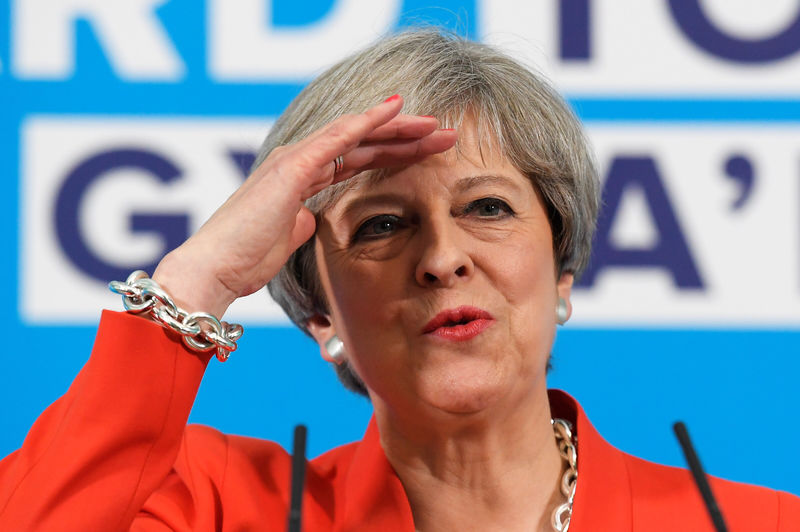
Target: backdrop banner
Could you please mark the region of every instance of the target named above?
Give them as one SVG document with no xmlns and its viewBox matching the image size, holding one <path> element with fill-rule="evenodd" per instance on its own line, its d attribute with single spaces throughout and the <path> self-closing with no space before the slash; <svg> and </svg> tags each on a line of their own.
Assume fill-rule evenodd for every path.
<svg viewBox="0 0 800 532">
<path fill-rule="evenodd" d="M 271 124 L 310 79 L 337 60 L 380 37 L 412 26 L 435 25 L 501 47 L 548 77 L 574 106 L 595 149 L 603 188 L 603 204 L 591 265 L 574 290 L 574 318 L 557 333 L 550 383 L 576 396 L 602 434 L 621 449 L 655 461 L 683 466 L 683 457 L 670 429 L 673 420 L 685 420 L 709 474 L 800 493 L 800 461 L 785 452 L 777 462 L 765 461 L 767 427 L 788 450 L 800 445 L 800 426 L 793 422 L 800 400 L 800 228 L 800 1 L 661 0 L 657 2 L 570 0 L 446 0 L 435 4 L 419 0 L 237 0 L 125 0 L 8 0 L 0 18 L 0 100 L 4 102 L 0 127 L 0 163 L 7 192 L 0 197 L 3 251 L 0 267 L 8 292 L 2 309 L 8 349 L 0 376 L 0 457 L 17 448 L 40 411 L 62 394 L 88 356 L 101 308 L 123 308 L 106 284 L 140 268 L 152 272 L 162 255 L 185 240 L 247 176 L 256 153 Z M 247 332 L 228 364 L 211 364 L 190 420 L 226 431 L 272 439 L 288 447 L 294 423 L 309 424 L 311 456 L 361 436 L 371 412 L 370 403 L 343 390 L 315 344 L 295 329 L 263 289 L 231 307 L 229 319 L 242 322 Z"/>
</svg>

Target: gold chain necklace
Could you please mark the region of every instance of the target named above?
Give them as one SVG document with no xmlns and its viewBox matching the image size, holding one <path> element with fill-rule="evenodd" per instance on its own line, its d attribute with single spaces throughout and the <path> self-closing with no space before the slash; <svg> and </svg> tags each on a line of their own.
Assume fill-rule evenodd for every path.
<svg viewBox="0 0 800 532">
<path fill-rule="evenodd" d="M 577 481 L 577 450 L 571 424 L 563 419 L 557 418 L 551 420 L 557 444 L 561 457 L 566 461 L 568 466 L 561 479 L 560 487 L 562 494 L 566 497 L 566 501 L 557 507 L 552 514 L 552 527 L 557 532 L 568 532 L 573 509 L 573 504 Z"/>
</svg>

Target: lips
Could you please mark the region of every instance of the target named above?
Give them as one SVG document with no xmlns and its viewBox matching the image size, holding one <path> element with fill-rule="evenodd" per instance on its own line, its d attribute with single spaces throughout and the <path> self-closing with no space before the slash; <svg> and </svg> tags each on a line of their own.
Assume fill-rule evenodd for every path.
<svg viewBox="0 0 800 532">
<path fill-rule="evenodd" d="M 493 316 L 485 310 L 469 306 L 462 306 L 454 309 L 448 309 L 437 314 L 423 329 L 422 333 L 454 341 L 463 341 L 471 339 L 482 332 L 494 322 Z"/>
</svg>

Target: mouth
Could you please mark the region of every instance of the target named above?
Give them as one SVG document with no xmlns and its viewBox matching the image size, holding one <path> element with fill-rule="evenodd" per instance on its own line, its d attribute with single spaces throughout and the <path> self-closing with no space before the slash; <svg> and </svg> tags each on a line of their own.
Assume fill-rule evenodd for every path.
<svg viewBox="0 0 800 532">
<path fill-rule="evenodd" d="M 495 321 L 493 316 L 485 310 L 469 306 L 462 306 L 454 309 L 448 309 L 439 313 L 423 328 L 422 333 L 454 341 L 463 341 L 471 339 L 481 333 Z"/>
</svg>

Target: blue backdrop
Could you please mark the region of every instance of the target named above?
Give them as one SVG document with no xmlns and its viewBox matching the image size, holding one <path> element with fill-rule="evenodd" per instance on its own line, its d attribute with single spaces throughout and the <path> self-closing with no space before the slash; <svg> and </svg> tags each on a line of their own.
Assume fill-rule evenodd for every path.
<svg viewBox="0 0 800 532">
<path fill-rule="evenodd" d="M 794 383 L 800 373 L 800 315 L 788 316 L 777 325 L 758 316 L 725 322 L 724 315 L 690 324 L 669 318 L 639 322 L 614 319 L 577 321 L 558 331 L 550 386 L 565 389 L 579 400 L 600 432 L 614 445 L 644 458 L 682 466 L 683 460 L 670 428 L 673 420 L 684 419 L 710 474 L 800 493 L 800 464 L 791 451 L 800 445 L 800 427 L 795 423 L 800 397 Z M 34 117 L 177 120 L 254 118 L 268 125 L 302 88 L 305 79 L 221 79 L 211 73 L 207 23 L 208 2 L 168 0 L 154 11 L 183 62 L 184 72 L 178 79 L 133 79 L 122 73 L 89 18 L 74 18 L 74 68 L 63 76 L 31 73 L 17 47 L 26 45 L 16 36 L 15 2 L 4 2 L 0 17 L 0 59 L 0 163 L 5 191 L 0 198 L 1 275 L 8 290 L 1 311 L 6 349 L 0 372 L 0 457 L 18 447 L 38 414 L 65 390 L 89 354 L 94 333 L 92 319 L 76 319 L 68 313 L 40 318 L 22 279 L 27 275 L 42 285 L 46 280 L 23 270 L 31 267 L 26 232 L 32 216 L 27 210 L 25 125 Z M 273 439 L 289 447 L 293 424 L 303 422 L 310 427 L 309 454 L 316 455 L 333 446 L 360 437 L 370 414 L 369 403 L 344 391 L 312 343 L 291 327 L 249 324 L 235 356 L 227 364 L 211 364 L 190 419 L 229 432 Z M 557 73 L 553 74 L 586 126 L 632 128 L 752 128 L 754 138 L 767 126 L 800 126 L 800 100 L 792 90 L 697 88 L 679 80 L 661 90 L 583 85 Z M 391 30 L 423 22 L 442 25 L 473 38 L 483 38 L 486 18 L 497 9 L 483 3 L 404 0 Z M 598 2 L 561 2 L 562 29 L 561 60 L 577 54 L 585 66 L 594 60 L 593 50 L 578 37 L 596 34 L 585 28 L 601 10 Z M 765 308 L 781 299 L 798 309 L 798 262 L 780 266 L 789 274 L 776 276 L 767 259 L 763 268 L 738 281 L 762 289 Z M 305 1 L 273 0 L 269 25 L 275 28 L 313 27 L 332 12 L 334 0 Z M 797 59 L 799 46 L 783 50 L 779 41 L 761 60 L 766 64 Z M 792 198 L 795 239 L 775 244 L 790 247 L 797 262 L 800 193 Z M 793 171 L 773 178 L 800 184 L 800 157 L 794 156 Z M 44 291 L 62 309 L 65 287 L 55 283 Z M 744 59 L 718 56 L 731 70 L 750 68 Z M 785 26 L 800 44 L 800 34 L 789 17 Z M 45 269 L 74 268 L 61 262 L 36 266 Z M 711 278 L 705 288 L 710 298 L 717 288 Z M 689 223 L 682 228 L 690 235 L 697 227 Z M 45 150 L 31 156 L 45 159 L 51 154 Z M 103 284 L 85 274 L 88 283 Z M 635 303 L 648 307 L 647 297 Z M 736 46 L 722 42 L 723 51 Z M 676 21 L 664 22 L 675 31 Z M 66 303 L 83 304 L 79 297 Z"/>
</svg>

